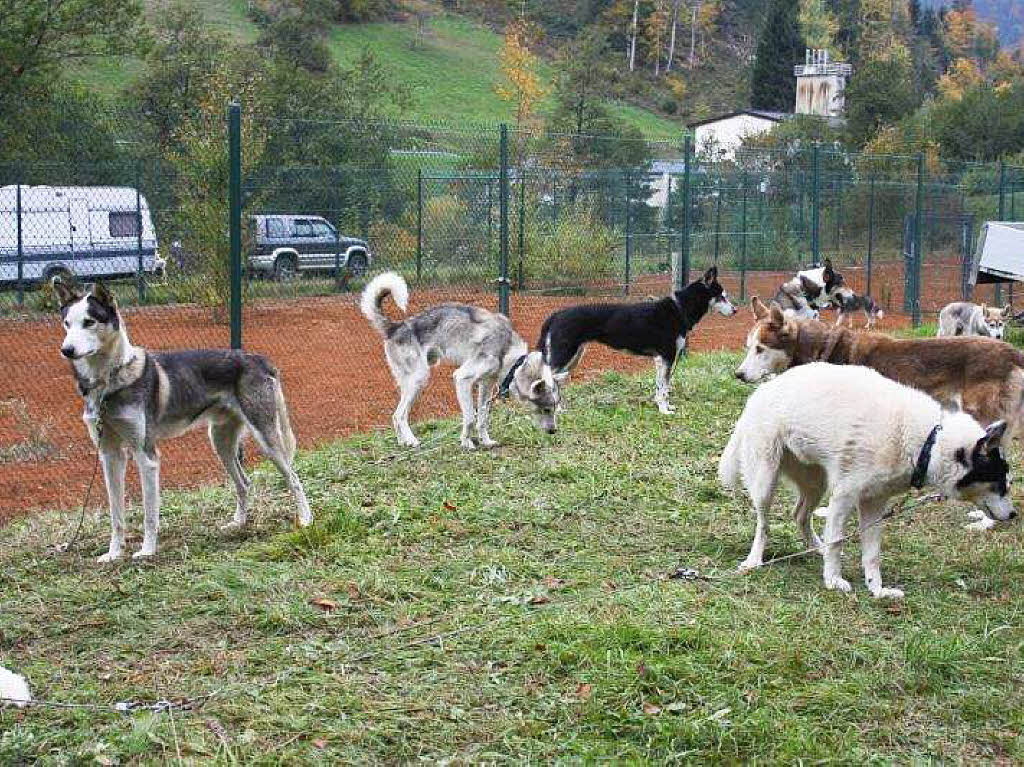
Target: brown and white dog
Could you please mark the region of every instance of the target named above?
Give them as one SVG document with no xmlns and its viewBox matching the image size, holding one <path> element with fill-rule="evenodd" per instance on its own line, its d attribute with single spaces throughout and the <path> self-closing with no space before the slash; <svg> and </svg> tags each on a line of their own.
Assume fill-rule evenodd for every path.
<svg viewBox="0 0 1024 767">
<path fill-rule="evenodd" d="M 753 383 L 796 366 L 817 361 L 870 367 L 889 378 L 923 391 L 945 405 L 964 410 L 985 426 L 1000 420 L 1007 421 L 1009 438 L 1023 434 L 1024 374 L 1024 353 L 1005 342 L 983 337 L 959 337 L 896 339 L 881 333 L 856 331 L 843 327 L 832 327 L 822 322 L 787 317 L 778 305 L 767 306 L 755 296 L 751 304 L 756 323 L 748 334 L 746 356 L 734 374 L 742 381 Z"/>
</svg>

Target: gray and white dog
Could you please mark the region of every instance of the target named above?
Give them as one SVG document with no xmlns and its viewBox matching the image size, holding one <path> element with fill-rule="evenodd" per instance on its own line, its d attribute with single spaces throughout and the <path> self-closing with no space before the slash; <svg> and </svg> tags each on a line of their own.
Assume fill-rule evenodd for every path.
<svg viewBox="0 0 1024 767">
<path fill-rule="evenodd" d="M 231 350 L 202 350 L 155 353 L 131 344 L 113 294 L 100 282 L 84 293 L 55 278 L 53 284 L 66 334 L 60 352 L 70 363 L 85 405 L 84 420 L 100 455 L 109 500 L 111 535 L 108 552 L 99 558 L 100 563 L 117 560 L 125 547 L 124 506 L 124 480 L 128 451 L 133 455 L 141 477 L 144 512 L 143 546 L 133 557 L 148 557 L 156 554 L 160 507 L 158 442 L 178 435 L 202 423 L 208 423 L 210 442 L 236 487 L 237 503 L 234 518 L 225 529 L 239 528 L 246 523 L 249 480 L 238 459 L 239 444 L 247 429 L 284 477 L 298 507 L 298 524 L 309 525 L 313 518 L 302 484 L 291 466 L 296 446 L 277 369 L 262 356 Z"/>
<path fill-rule="evenodd" d="M 966 302 L 954 302 L 945 306 L 939 313 L 937 336 L 986 336 L 998 339 L 1004 338 L 1005 323 L 1012 315 L 1012 308 L 1008 305 L 1002 309 Z"/>
<path fill-rule="evenodd" d="M 392 419 L 400 444 L 414 447 L 420 444 L 409 426 L 408 417 L 414 402 L 429 378 L 431 366 L 445 359 L 458 365 L 453 375 L 457 397 L 463 417 L 461 445 L 471 449 L 478 445 L 473 439 L 474 426 L 479 446 L 491 447 L 497 444 L 488 434 L 488 422 L 493 398 L 490 393 L 495 384 L 529 406 L 536 426 L 550 434 L 556 431 L 556 410 L 560 403 L 559 383 L 564 377 L 555 376 L 538 351 L 530 352 L 527 343 L 516 333 L 507 317 L 473 306 L 457 303 L 440 304 L 399 322 L 392 321 L 383 312 L 382 302 L 389 295 L 404 313 L 408 304 L 408 285 L 398 273 L 386 272 L 377 276 L 365 287 L 361 299 L 361 310 L 374 328 L 384 337 L 387 362 L 400 391 L 400 399 Z"/>
</svg>

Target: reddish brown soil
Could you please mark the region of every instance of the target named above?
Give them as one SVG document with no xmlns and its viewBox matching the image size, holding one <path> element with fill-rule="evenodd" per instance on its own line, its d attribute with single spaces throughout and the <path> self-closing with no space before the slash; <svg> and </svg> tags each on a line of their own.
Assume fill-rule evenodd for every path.
<svg viewBox="0 0 1024 767">
<path fill-rule="evenodd" d="M 390 414 L 396 400 L 395 387 L 385 363 L 381 342 L 358 312 L 356 295 L 263 302 L 244 313 L 245 349 L 268 355 L 281 370 L 299 446 L 307 448 L 368 427 L 390 427 Z M 94 455 L 80 417 L 82 407 L 67 367 L 57 351 L 63 334 L 56 320 L 0 320 L 0 374 L 4 383 L 0 402 L 21 401 L 32 423 L 17 418 L 10 407 L 0 407 L 0 455 L 35 433 L 56 450 L 54 455 L 28 462 L 0 461 L 0 520 L 43 507 L 71 509 L 80 504 L 93 466 Z M 188 306 L 134 309 L 125 314 L 131 340 L 152 350 L 228 346 L 228 327 L 213 320 L 210 311 Z M 201 430 L 163 445 L 162 485 L 170 489 L 221 480 L 221 470 Z M 745 309 L 731 319 L 715 315 L 703 321 L 691 337 L 691 351 L 741 348 L 751 321 Z M 581 298 L 525 294 L 512 296 L 511 317 L 518 330 L 533 344 L 545 317 L 553 310 L 579 302 Z M 902 264 L 878 266 L 873 279 L 875 294 L 890 311 L 880 327 L 893 328 L 908 322 L 895 311 L 902 303 Z M 453 414 L 457 411 L 448 370 L 434 375 L 415 409 L 416 419 Z M 585 355 L 577 381 L 606 369 L 637 371 L 649 369 L 651 363 L 594 345 Z M 930 266 L 924 281 L 925 306 L 933 310 L 959 294 L 957 267 Z M 458 300 L 494 308 L 494 294 L 471 288 L 414 292 L 412 311 L 443 300 Z M 746 295 L 773 295 L 786 273 L 750 273 L 746 282 Z M 631 296 L 665 295 L 669 286 L 667 278 L 650 278 L 632 287 Z M 739 296 L 739 274 L 724 273 L 721 280 L 733 297 Z M 100 478 L 90 505 L 101 506 L 106 503 Z M 854 288 L 862 288 L 861 274 L 851 269 L 843 271 Z M 140 498 L 133 470 L 129 472 L 129 499 Z M 894 286 L 890 295 L 879 286 Z"/>
</svg>

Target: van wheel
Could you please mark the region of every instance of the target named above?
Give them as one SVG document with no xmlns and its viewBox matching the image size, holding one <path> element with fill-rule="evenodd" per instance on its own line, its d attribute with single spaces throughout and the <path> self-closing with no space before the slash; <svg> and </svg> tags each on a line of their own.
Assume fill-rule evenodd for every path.
<svg viewBox="0 0 1024 767">
<path fill-rule="evenodd" d="M 275 261 L 273 271 L 275 280 L 279 282 L 289 282 L 295 280 L 298 274 L 297 263 L 296 258 L 292 255 L 280 255 Z"/>
<path fill-rule="evenodd" d="M 354 253 L 347 259 L 347 269 L 350 275 L 357 278 L 364 277 L 368 270 L 368 259 L 364 253 Z"/>
</svg>

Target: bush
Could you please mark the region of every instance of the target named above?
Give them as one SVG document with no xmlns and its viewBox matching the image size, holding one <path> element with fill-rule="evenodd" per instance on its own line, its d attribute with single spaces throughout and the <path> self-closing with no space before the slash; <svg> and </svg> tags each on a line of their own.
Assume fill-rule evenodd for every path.
<svg viewBox="0 0 1024 767">
<path fill-rule="evenodd" d="M 538 226 L 527 226 L 524 239 L 524 277 L 528 286 L 574 286 L 621 279 L 622 261 L 622 238 L 619 233 L 602 223 L 590 205 L 578 202 L 569 205 L 561 211 L 556 223 L 545 222 Z"/>
</svg>

